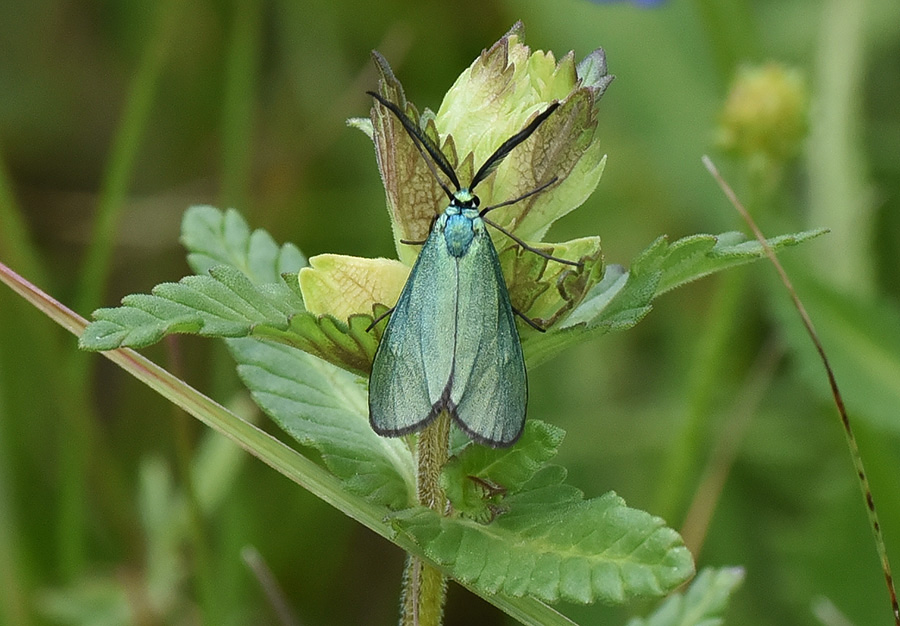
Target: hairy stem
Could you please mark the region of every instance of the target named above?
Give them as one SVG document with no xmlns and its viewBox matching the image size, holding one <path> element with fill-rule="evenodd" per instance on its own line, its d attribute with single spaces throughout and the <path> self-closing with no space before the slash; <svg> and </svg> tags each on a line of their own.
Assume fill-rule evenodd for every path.
<svg viewBox="0 0 900 626">
<path fill-rule="evenodd" d="M 401 626 L 438 626 L 442 623 L 443 607 L 446 595 L 446 582 L 441 572 L 417 557 L 409 556 L 403 578 Z M 444 412 L 420 433 L 417 446 L 417 494 L 419 503 L 444 515 L 448 501 L 440 484 L 441 471 L 448 457 L 450 418 L 448 412 Z"/>
</svg>

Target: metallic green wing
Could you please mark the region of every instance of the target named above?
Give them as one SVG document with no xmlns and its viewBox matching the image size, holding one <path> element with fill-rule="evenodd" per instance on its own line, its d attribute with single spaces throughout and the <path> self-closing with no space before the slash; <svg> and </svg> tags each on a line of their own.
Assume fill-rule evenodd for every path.
<svg viewBox="0 0 900 626">
<path fill-rule="evenodd" d="M 473 223 L 474 236 L 465 253 L 459 256 L 449 254 L 438 222 L 425 243 L 389 321 L 376 354 L 370 379 L 369 400 L 370 421 L 374 430 L 382 435 L 397 436 L 420 429 L 446 409 L 462 429 L 479 442 L 496 447 L 509 446 L 518 439 L 524 426 L 527 397 L 527 384 L 524 360 L 511 306 L 496 251 L 482 221 L 476 218 Z"/>
<path fill-rule="evenodd" d="M 479 219 L 475 226 L 475 235 L 467 254 L 458 259 L 456 308 L 457 314 L 455 357 L 452 377 L 448 384 L 448 408 L 458 425 L 477 441 L 492 446 L 509 446 L 517 440 L 524 426 L 527 398 L 527 382 L 523 355 L 507 290 L 496 251 L 483 223 Z"/>
<path fill-rule="evenodd" d="M 436 416 L 433 407 L 440 397 L 452 368 L 452 334 L 450 326 L 455 326 L 455 321 L 444 285 L 453 280 L 455 270 L 446 251 L 442 235 L 432 230 L 419 255 L 389 320 L 376 352 L 369 381 L 369 416 L 372 427 L 379 435 L 398 436 L 420 429 Z M 432 332 L 435 327 L 446 329 L 441 332 Z"/>
</svg>

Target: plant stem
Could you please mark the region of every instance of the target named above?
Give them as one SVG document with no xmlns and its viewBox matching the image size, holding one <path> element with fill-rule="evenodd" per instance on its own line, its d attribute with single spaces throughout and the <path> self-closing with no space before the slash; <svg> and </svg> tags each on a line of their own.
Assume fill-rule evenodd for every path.
<svg viewBox="0 0 900 626">
<path fill-rule="evenodd" d="M 444 603 L 446 595 L 446 581 L 440 571 L 414 556 L 408 556 L 403 579 L 401 626 L 439 626 L 442 621 Z M 448 501 L 440 484 L 441 471 L 448 458 L 450 416 L 445 410 L 420 433 L 417 445 L 417 495 L 419 503 L 444 515 Z"/>
</svg>

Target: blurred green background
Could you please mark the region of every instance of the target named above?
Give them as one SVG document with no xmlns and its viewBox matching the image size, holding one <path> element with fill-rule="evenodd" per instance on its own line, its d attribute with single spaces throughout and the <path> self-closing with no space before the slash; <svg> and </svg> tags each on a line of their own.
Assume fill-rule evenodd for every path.
<svg viewBox="0 0 900 626">
<path fill-rule="evenodd" d="M 436 110 L 446 89 L 477 54 L 522 19 L 531 47 L 582 56 L 602 45 L 615 79 L 601 103 L 600 131 L 610 160 L 599 188 L 583 207 L 553 228 L 551 240 L 599 233 L 609 262 L 626 264 L 656 237 L 746 229 L 699 162 L 704 152 L 712 155 L 770 236 L 825 225 L 833 233 L 782 255 L 832 356 L 869 471 L 892 558 L 900 564 L 900 81 L 900 4 L 893 0 L 670 0 L 655 8 L 571 0 L 328 2 L 324 1 L 200 0 L 141 2 L 0 2 L 0 259 L 83 315 L 189 272 L 177 239 L 181 213 L 193 203 L 233 206 L 280 241 L 294 241 L 307 255 L 334 252 L 363 256 L 395 256 L 370 140 L 344 125 L 347 117 L 368 115 L 375 73 L 368 54 L 375 47 L 388 58 L 413 102 Z M 75 340 L 0 286 L 0 624 L 278 624 L 276 612 L 240 552 L 255 546 L 302 624 L 394 624 L 403 554 L 214 435 L 96 355 L 78 354 Z M 570 481 L 592 497 L 611 489 L 683 530 L 701 566 L 744 565 L 747 578 L 728 612 L 728 624 L 886 624 L 891 620 L 886 592 L 851 462 L 821 368 L 769 264 L 759 263 L 689 285 L 665 297 L 635 330 L 599 338 L 530 373 L 530 414 L 569 431 L 559 461 L 570 469 Z M 719 149 L 721 111 L 738 68 L 776 62 L 799 75 L 809 100 L 808 135 L 794 156 Z M 145 352 L 243 415 L 254 417 L 222 346 L 185 336 Z M 509 621 L 479 599 L 451 585 L 446 624 L 501 624 Z M 627 607 L 561 607 L 582 624 L 617 624 L 653 605 Z M 195 498 L 185 475 L 191 462 L 215 496 Z"/>
</svg>

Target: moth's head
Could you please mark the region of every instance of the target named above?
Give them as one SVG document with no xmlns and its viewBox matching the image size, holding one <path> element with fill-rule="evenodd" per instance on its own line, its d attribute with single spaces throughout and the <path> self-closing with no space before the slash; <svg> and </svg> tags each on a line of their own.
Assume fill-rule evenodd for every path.
<svg viewBox="0 0 900 626">
<path fill-rule="evenodd" d="M 604 157 L 597 127 L 598 103 L 610 80 L 603 52 L 598 49 L 577 64 L 571 52 L 558 61 L 551 52 L 533 51 L 523 43 L 519 25 L 476 59 L 449 90 L 436 113 L 418 111 L 406 98 L 403 89 L 384 57 L 374 56 L 380 79 L 370 119 L 357 122 L 374 140 L 400 258 L 408 265 L 414 264 L 417 250 L 400 242 L 425 240 L 437 209 L 458 203 L 456 192 L 464 187 L 476 190 L 481 200 L 478 212 L 491 205 L 498 209 L 491 220 L 526 240 L 541 241 L 552 222 L 581 204 L 594 189 L 603 170 Z M 527 204 L 505 203 L 525 196 L 554 178 L 556 183 L 545 193 L 530 195 Z"/>
<path fill-rule="evenodd" d="M 453 205 L 461 209 L 477 209 L 480 204 L 480 200 L 478 196 L 474 194 L 469 188 L 462 188 L 453 193 L 452 202 Z"/>
</svg>

